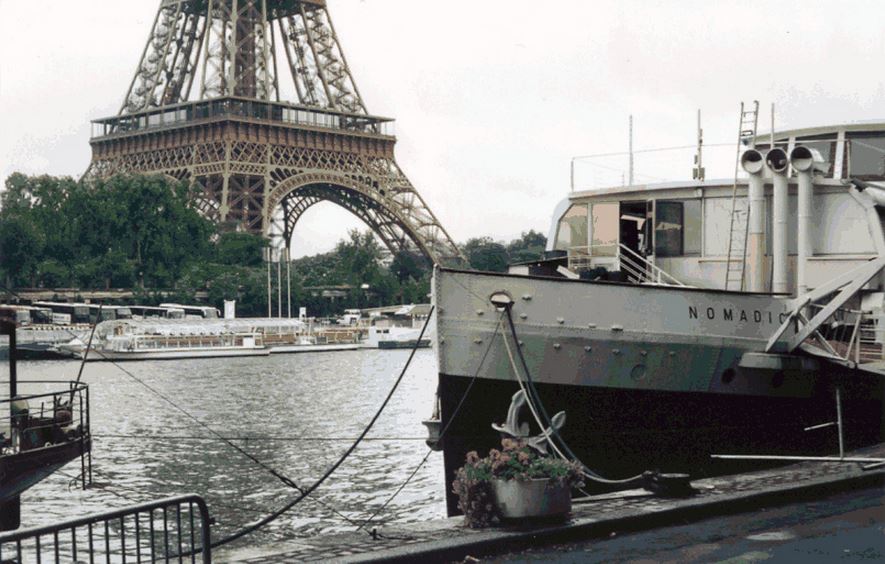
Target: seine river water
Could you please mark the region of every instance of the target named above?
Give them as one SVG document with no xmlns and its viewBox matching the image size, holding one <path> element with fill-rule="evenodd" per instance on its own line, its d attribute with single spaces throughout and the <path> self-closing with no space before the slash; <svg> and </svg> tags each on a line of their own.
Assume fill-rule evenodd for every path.
<svg viewBox="0 0 885 564">
<path fill-rule="evenodd" d="M 377 410 L 407 360 L 409 351 L 363 351 L 273 355 L 269 357 L 121 363 L 135 378 L 106 362 L 86 364 L 83 379 L 90 387 L 95 487 L 85 491 L 79 488 L 80 461 L 74 462 L 23 495 L 22 525 L 31 526 L 182 493 L 196 493 L 205 497 L 217 524 L 212 533 L 216 539 L 258 519 L 297 496 L 297 492 L 195 423 L 134 378 L 161 392 L 219 434 L 237 438 L 236 443 L 301 486 L 311 485 L 351 444 Z M 362 521 L 391 495 L 427 454 L 425 427 L 419 422 L 430 415 L 436 382 L 436 358 L 431 349 L 418 351 L 400 388 L 367 439 L 317 492 L 274 523 L 238 543 L 242 547 L 314 534 L 354 529 L 336 510 L 351 520 Z M 410 483 L 380 516 L 392 522 L 420 521 L 445 516 L 442 453 L 434 453 Z M 19 380 L 74 380 L 80 365 L 76 361 L 19 362 Z M 4 362 L 0 379 L 6 379 L 9 370 Z"/>
</svg>

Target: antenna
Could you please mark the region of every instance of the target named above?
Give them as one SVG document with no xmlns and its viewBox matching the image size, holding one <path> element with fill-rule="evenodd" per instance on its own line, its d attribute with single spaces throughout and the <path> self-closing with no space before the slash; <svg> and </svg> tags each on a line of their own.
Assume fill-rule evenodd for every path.
<svg viewBox="0 0 885 564">
<path fill-rule="evenodd" d="M 632 113 L 629 117 L 629 174 L 628 178 L 630 187 L 634 185 L 634 165 L 633 142 L 633 118 Z"/>
<path fill-rule="evenodd" d="M 695 161 L 692 178 L 701 181 L 705 181 L 705 171 L 702 160 L 703 154 L 703 130 L 701 126 L 701 110 L 697 109 L 697 150 L 694 161 Z"/>
</svg>

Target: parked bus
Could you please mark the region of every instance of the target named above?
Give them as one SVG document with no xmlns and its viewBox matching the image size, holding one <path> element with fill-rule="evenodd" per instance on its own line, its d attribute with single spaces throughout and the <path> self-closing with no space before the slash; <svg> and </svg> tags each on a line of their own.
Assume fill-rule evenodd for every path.
<svg viewBox="0 0 885 564">
<path fill-rule="evenodd" d="M 49 302 L 34 302 L 33 306 L 38 308 L 49 309 L 52 313 L 52 323 L 64 325 L 75 324 L 91 324 L 90 305 L 86 304 Z"/>
<path fill-rule="evenodd" d="M 209 306 L 192 306 L 169 303 L 161 303 L 160 308 L 167 308 L 171 310 L 182 310 L 186 319 L 217 319 L 221 317 L 220 311 L 217 308 Z"/>
</svg>

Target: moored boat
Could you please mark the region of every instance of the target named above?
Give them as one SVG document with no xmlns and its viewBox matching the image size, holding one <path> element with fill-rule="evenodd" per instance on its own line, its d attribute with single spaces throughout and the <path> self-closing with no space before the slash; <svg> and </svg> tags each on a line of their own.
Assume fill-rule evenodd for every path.
<svg viewBox="0 0 885 564">
<path fill-rule="evenodd" d="M 511 275 L 438 269 L 434 272 L 441 423 L 449 427 L 442 441 L 447 485 L 469 450 L 489 450 L 499 438 L 489 423 L 503 419 L 515 391 L 525 388 L 541 413 L 566 412 L 568 424 L 560 431 L 562 442 L 595 474 L 619 480 L 653 468 L 699 475 L 728 470 L 710 457 L 716 453 L 811 454 L 835 448 L 834 426 L 818 427 L 844 413 L 844 438 L 852 447 L 882 440 L 885 361 L 883 315 L 885 240 L 880 212 L 885 203 L 885 171 L 880 169 L 885 147 L 885 124 L 860 124 L 784 132 L 769 138 L 752 138 L 740 156 L 748 177 L 613 188 L 573 193 L 556 209 L 546 260 L 518 266 Z M 448 485 L 449 512 L 457 511 Z M 612 487 L 601 480 L 590 486 Z"/>
</svg>

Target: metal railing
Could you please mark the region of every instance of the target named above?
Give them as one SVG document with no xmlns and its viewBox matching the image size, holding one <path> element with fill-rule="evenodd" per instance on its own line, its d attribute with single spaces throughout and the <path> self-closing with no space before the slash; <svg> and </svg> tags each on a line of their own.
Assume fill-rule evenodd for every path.
<svg viewBox="0 0 885 564">
<path fill-rule="evenodd" d="M 881 361 L 885 360 L 885 316 L 869 311 L 863 311 L 844 308 L 839 308 L 824 321 L 815 333 L 808 338 L 811 344 L 816 344 L 843 360 L 861 364 Z M 819 304 L 808 304 L 807 319 L 811 318 L 826 306 Z"/>
<path fill-rule="evenodd" d="M 56 524 L 0 534 L 0 562 L 20 563 L 67 562 L 109 563 L 174 561 L 196 563 L 199 554 L 199 562 L 211 564 L 211 518 L 206 504 L 201 496 L 190 494 L 127 507 L 67 521 Z"/>
<path fill-rule="evenodd" d="M 93 139 L 124 133 L 144 131 L 190 123 L 196 123 L 219 118 L 240 118 L 272 123 L 280 123 L 379 135 L 394 136 L 393 122 L 386 118 L 356 114 L 350 114 L 301 106 L 232 97 L 216 99 L 192 102 L 150 110 L 150 111 L 101 119 L 93 122 L 92 131 Z"/>
<path fill-rule="evenodd" d="M 641 284 L 650 284 L 684 286 L 683 283 L 634 250 L 623 244 L 606 244 L 601 245 L 570 247 L 568 251 L 568 269 L 577 272 L 599 266 L 611 266 L 622 271 L 630 283 Z"/>
</svg>

